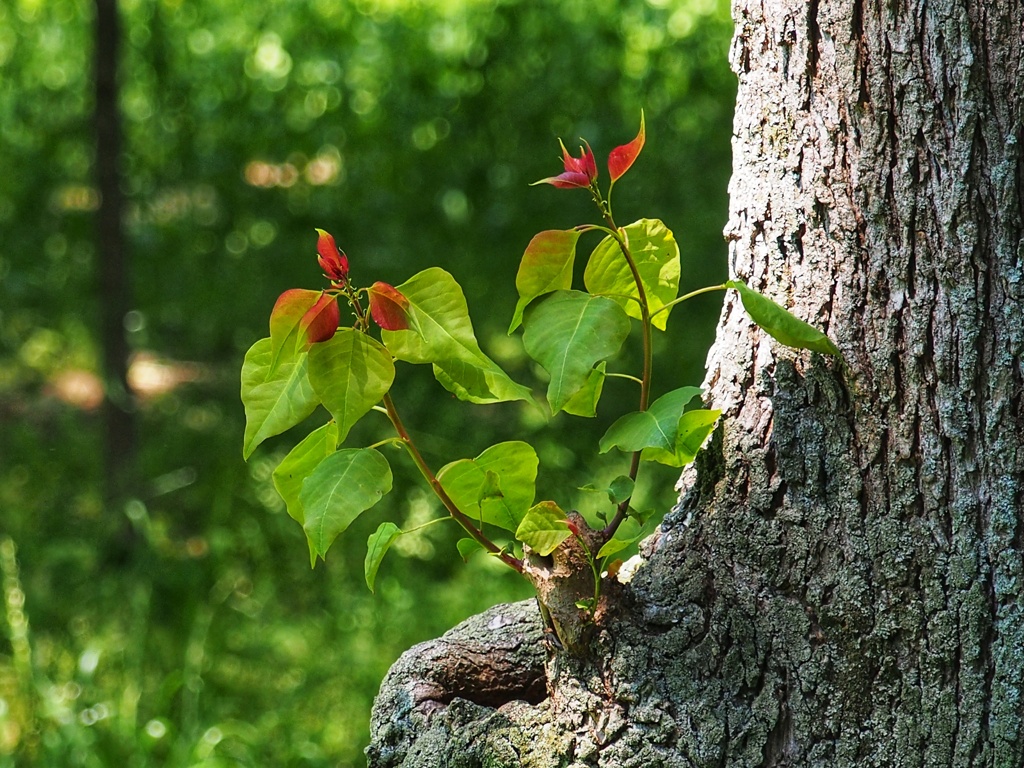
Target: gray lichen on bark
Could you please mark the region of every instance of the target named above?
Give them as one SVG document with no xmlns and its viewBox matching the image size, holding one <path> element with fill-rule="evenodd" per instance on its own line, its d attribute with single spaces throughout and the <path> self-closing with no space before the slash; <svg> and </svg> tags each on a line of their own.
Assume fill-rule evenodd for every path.
<svg viewBox="0 0 1024 768">
<path fill-rule="evenodd" d="M 856 0 L 735 0 L 732 64 L 739 78 L 728 227 L 731 273 L 829 333 L 844 354 L 844 364 L 781 348 L 750 324 L 737 299 L 727 297 L 709 362 L 709 405 L 725 410 L 724 427 L 695 470 L 684 475 L 683 499 L 643 549 L 646 560 L 597 634 L 594 656 L 581 659 L 547 651 L 537 624 L 531 636 L 547 662 L 544 700 L 486 707 L 453 698 L 418 720 L 396 693 L 415 676 L 402 660 L 385 682 L 376 710 L 370 766 L 1024 766 L 1024 310 L 1023 8 L 1020 0 L 869 4 Z M 398 735 L 417 750 L 385 758 L 380 746 Z M 454 632 L 487 646 L 476 622 Z"/>
</svg>

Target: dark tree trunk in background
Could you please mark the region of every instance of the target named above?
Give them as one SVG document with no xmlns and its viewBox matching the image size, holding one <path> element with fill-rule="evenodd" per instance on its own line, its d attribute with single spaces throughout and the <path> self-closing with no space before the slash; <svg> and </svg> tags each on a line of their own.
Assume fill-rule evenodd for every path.
<svg viewBox="0 0 1024 768">
<path fill-rule="evenodd" d="M 781 348 L 751 325 L 734 296 L 726 301 L 710 361 L 708 401 L 727 414 L 717 442 L 684 478 L 684 499 L 645 548 L 647 561 L 623 593 L 621 611 L 601 633 L 602 658 L 587 663 L 555 656 L 547 663 L 548 697 L 540 704 L 467 702 L 421 684 L 445 666 L 421 649 L 394 667 L 375 710 L 370 765 L 441 766 L 1006 766 L 1024 766 L 1024 238 L 1021 160 L 1024 8 L 1019 0 L 866 4 L 856 0 L 736 0 L 732 64 L 739 78 L 728 238 L 731 271 L 831 334 L 848 364 Z M 501 623 L 531 610 L 520 604 L 485 632 L 478 622 L 449 634 L 447 645 L 501 638 Z"/>
<path fill-rule="evenodd" d="M 133 401 L 127 380 L 129 353 L 124 324 L 131 302 L 127 255 L 124 239 L 120 162 L 122 131 L 119 106 L 118 69 L 120 42 L 120 23 L 116 0 L 96 0 L 94 68 L 95 80 L 96 179 L 101 201 L 97 218 L 98 292 L 100 303 L 100 332 L 106 393 L 103 410 L 106 489 L 109 504 L 122 503 L 132 489 L 137 440 Z"/>
</svg>

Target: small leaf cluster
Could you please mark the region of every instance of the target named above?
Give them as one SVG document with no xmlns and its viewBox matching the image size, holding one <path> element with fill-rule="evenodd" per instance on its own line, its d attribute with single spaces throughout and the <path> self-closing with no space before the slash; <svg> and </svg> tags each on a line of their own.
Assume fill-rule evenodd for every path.
<svg viewBox="0 0 1024 768">
<path fill-rule="evenodd" d="M 643 218 L 621 227 L 616 224 L 610 200 L 614 185 L 632 166 L 646 144 L 643 116 L 637 137 L 608 154 L 608 191 L 602 190 L 595 156 L 586 141 L 575 158 L 562 146 L 563 173 L 537 181 L 561 189 L 586 189 L 599 213 L 600 222 L 538 233 L 526 247 L 515 281 L 518 299 L 508 333 L 520 331 L 526 352 L 548 375 L 546 399 L 549 412 L 594 418 L 608 376 L 632 380 L 637 386 L 635 407 L 615 420 L 598 443 L 602 453 L 615 449 L 629 456 L 628 469 L 604 490 L 609 505 L 600 530 L 585 532 L 555 501 L 534 499 L 539 460 L 529 443 L 514 439 L 490 446 L 473 458 L 458 458 L 435 471 L 422 456 L 391 395 L 397 361 L 430 366 L 438 383 L 461 401 L 478 405 L 533 400 L 533 390 L 515 381 L 482 350 L 476 338 L 463 291 L 454 277 L 439 267 L 426 268 L 396 287 L 378 281 L 365 289 L 351 284 L 348 258 L 325 230 L 318 230 L 318 261 L 330 286 L 322 291 L 292 289 L 281 294 L 270 316 L 270 336 L 254 343 L 243 363 L 241 395 L 247 417 L 243 453 L 247 459 L 261 442 L 298 424 L 322 404 L 332 418 L 293 447 L 272 476 L 291 516 L 304 528 L 313 565 L 358 516 L 375 505 L 393 486 L 391 466 L 379 448 L 390 443 L 402 446 L 446 511 L 443 518 L 455 521 L 468 534 L 457 543 L 462 558 L 481 548 L 522 573 L 527 552 L 548 556 L 572 536 L 579 541 L 594 575 L 594 595 L 579 602 L 591 611 L 599 600 L 602 574 L 615 568 L 611 558 L 640 537 L 647 516 L 629 505 L 640 469 L 646 461 L 682 468 L 693 461 L 718 424 L 721 412 L 701 407 L 699 387 L 673 387 L 654 398 L 652 335 L 666 332 L 673 307 L 696 295 L 715 290 L 736 289 L 751 319 L 782 344 L 834 355 L 837 350 L 827 336 L 736 279 L 679 297 L 680 250 L 673 234 L 661 220 Z M 369 537 L 364 572 L 371 590 L 386 551 L 405 530 L 387 520 Z M 353 426 L 373 410 L 389 420 L 392 434 L 369 446 L 344 447 Z M 620 352 L 638 325 L 643 361 L 639 371 L 617 371 Z M 587 258 L 582 287 L 573 286 L 574 265 L 581 238 L 591 232 L 601 236 Z M 342 325 L 339 302 L 347 303 L 352 323 Z"/>
</svg>

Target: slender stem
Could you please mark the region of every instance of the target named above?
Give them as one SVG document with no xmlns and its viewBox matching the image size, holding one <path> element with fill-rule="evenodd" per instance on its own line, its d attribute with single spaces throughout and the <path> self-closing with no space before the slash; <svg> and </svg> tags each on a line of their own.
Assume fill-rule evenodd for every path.
<svg viewBox="0 0 1024 768">
<path fill-rule="evenodd" d="M 684 302 L 699 295 L 721 290 L 727 290 L 728 286 L 724 283 L 719 285 L 709 286 L 699 289 L 693 291 L 675 299 L 659 308 L 651 314 L 652 318 L 676 305 Z"/>
<path fill-rule="evenodd" d="M 423 477 L 450 514 L 484 549 L 521 574 L 524 569 L 523 562 L 501 549 L 476 527 L 471 519 L 461 511 L 445 490 L 421 454 L 405 427 L 389 394 L 385 394 L 382 400 L 392 423 L 402 443 L 406 448 Z"/>
<path fill-rule="evenodd" d="M 642 382 L 639 411 L 646 411 L 649 401 L 652 373 L 652 359 L 651 316 L 645 289 L 638 268 L 626 241 L 615 225 L 610 213 L 605 211 L 605 218 L 610 227 L 614 228 L 613 235 L 629 267 L 637 289 L 637 295 L 641 316 L 643 351 Z"/>
<path fill-rule="evenodd" d="M 398 436 L 398 440 L 406 449 L 429 486 L 453 518 L 487 551 L 518 572 L 522 573 L 524 569 L 523 562 L 502 550 L 474 525 L 473 521 L 461 511 L 445 490 L 421 454 L 401 419 L 389 393 L 383 396 L 382 401 L 386 412 Z M 343 291 L 351 306 L 361 329 L 365 332 L 368 327 L 368 318 L 358 298 L 358 292 L 347 283 Z"/>
<path fill-rule="evenodd" d="M 636 377 L 629 374 L 619 373 L 612 372 L 614 373 L 607 373 L 604 375 L 608 378 L 620 378 L 629 380 L 634 382 L 638 384 L 643 384 L 642 380 Z"/>
<path fill-rule="evenodd" d="M 600 598 L 601 584 L 601 574 L 599 564 L 596 558 L 583 540 L 581 538 L 581 543 L 583 547 L 594 577 L 594 591 L 592 613 L 596 610 L 598 602 Z"/>
<path fill-rule="evenodd" d="M 652 359 L 651 316 L 646 294 L 638 268 L 626 240 L 616 225 L 607 202 L 602 200 L 599 204 L 603 216 L 610 229 L 629 267 L 636 286 L 641 316 L 643 357 L 639 411 L 646 411 L 649 405 L 652 374 Z M 618 505 L 615 515 L 603 532 L 606 539 L 611 538 L 628 514 L 629 500 L 627 499 Z M 639 472 L 641 451 L 633 452 L 629 474 L 630 479 L 635 481 Z"/>
<path fill-rule="evenodd" d="M 448 517 L 440 517 L 431 519 L 424 523 L 402 531 L 403 536 L 404 535 L 416 532 L 438 523 L 445 522 L 452 519 L 450 516 Z"/>
<path fill-rule="evenodd" d="M 369 449 L 376 449 L 385 445 L 400 443 L 404 441 L 399 437 L 391 437 L 377 442 L 370 445 L 366 447 Z"/>
</svg>

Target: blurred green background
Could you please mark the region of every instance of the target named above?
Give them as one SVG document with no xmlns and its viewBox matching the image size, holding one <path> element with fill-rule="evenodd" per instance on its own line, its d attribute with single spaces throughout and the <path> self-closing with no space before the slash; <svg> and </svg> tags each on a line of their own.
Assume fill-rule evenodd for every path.
<svg viewBox="0 0 1024 768">
<path fill-rule="evenodd" d="M 111 503 L 104 489 L 100 313 L 93 120 L 93 5 L 86 0 L 8 0 L 0 5 L 0 727 L 0 766 L 362 766 L 372 697 L 388 667 L 402 651 L 494 603 L 529 596 L 525 583 L 484 556 L 465 564 L 455 554 L 453 526 L 439 525 L 399 540 L 383 564 L 374 596 L 361 577 L 366 538 L 384 518 L 409 526 L 439 513 L 407 466 L 395 456 L 396 490 L 340 538 L 324 563 L 311 572 L 303 532 L 287 515 L 270 482 L 270 471 L 306 431 L 302 427 L 265 444 L 247 465 L 241 461 L 242 414 L 237 377 L 245 349 L 265 334 L 272 302 L 286 287 L 320 287 L 313 227 L 328 228 L 350 255 L 355 282 L 402 282 L 421 268 L 439 263 L 462 282 L 483 348 L 540 394 L 544 384 L 506 330 L 515 301 L 514 278 L 521 253 L 535 232 L 594 220 L 587 194 L 527 184 L 560 171 L 558 136 L 571 148 L 588 138 L 599 159 L 635 135 L 642 107 L 647 117 L 648 147 L 614 195 L 620 224 L 643 216 L 664 218 L 682 245 L 684 291 L 724 279 L 724 226 L 734 80 L 726 64 L 731 25 L 725 0 L 314 0 L 253 3 L 234 0 L 125 0 L 119 5 L 123 28 L 120 101 L 125 131 L 123 179 L 131 304 L 123 323 L 132 352 L 138 438 L 127 496 Z M 433 464 L 475 455 L 495 441 L 520 437 L 534 441 L 542 460 L 539 494 L 568 506 L 593 503 L 576 488 L 623 472 L 621 457 L 594 458 L 597 436 L 636 398 L 629 386 L 609 387 L 595 421 L 561 416 L 547 424 L 538 409 L 517 404 L 478 408 L 457 403 L 426 372 L 403 366 L 395 397 Z M 657 351 L 654 394 L 701 380 L 720 297 L 678 308 Z M 673 502 L 674 472 L 654 470 L 647 476 L 643 502 L 665 511 Z M 369 418 L 352 434 L 352 445 L 379 439 L 382 422 Z"/>
</svg>

